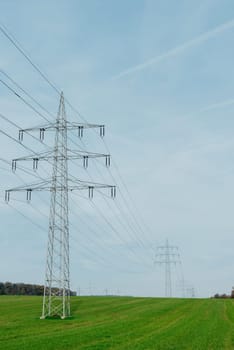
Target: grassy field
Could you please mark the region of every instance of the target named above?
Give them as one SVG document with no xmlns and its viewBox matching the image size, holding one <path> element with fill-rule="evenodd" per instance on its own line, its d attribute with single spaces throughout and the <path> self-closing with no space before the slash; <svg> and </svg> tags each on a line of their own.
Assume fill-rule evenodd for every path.
<svg viewBox="0 0 234 350">
<path fill-rule="evenodd" d="M 197 299 L 168 299 L 146 298 L 116 297 L 72 297 L 72 308 L 73 318 L 64 320 L 39 320 L 42 297 L 6 296 L 0 296 L 0 349 L 34 350 L 41 349 L 45 350 L 74 349 L 85 350 L 123 349 L 140 350 L 155 349 L 160 350 L 207 349 L 234 349 L 234 300 Z"/>
</svg>

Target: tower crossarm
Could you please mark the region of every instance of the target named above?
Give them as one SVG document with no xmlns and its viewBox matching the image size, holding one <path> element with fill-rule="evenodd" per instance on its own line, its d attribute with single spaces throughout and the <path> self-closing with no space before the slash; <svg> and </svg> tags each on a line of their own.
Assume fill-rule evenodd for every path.
<svg viewBox="0 0 234 350">
<path fill-rule="evenodd" d="M 28 184 L 24 186 L 20 186 L 13 188 L 12 188 L 5 190 L 5 201 L 8 202 L 10 201 L 10 193 L 15 192 L 26 192 L 26 199 L 27 201 L 31 201 L 32 192 L 35 191 L 48 191 L 52 192 L 55 191 L 52 180 L 47 180 L 49 181 L 43 181 L 35 183 Z M 70 180 L 69 178 L 67 189 L 67 191 L 71 191 L 70 192 L 78 190 L 88 190 L 88 192 L 89 198 L 93 198 L 93 194 L 95 189 L 103 189 L 105 188 L 110 189 L 110 196 L 115 199 L 116 193 L 116 186 L 111 185 L 92 182 L 87 182 L 79 180 Z M 64 186 L 60 185 L 56 185 L 56 192 L 60 192 L 64 191 Z"/>
<path fill-rule="evenodd" d="M 12 188 L 5 190 L 5 201 L 8 203 L 10 200 L 10 194 L 13 192 L 26 192 L 26 197 L 27 201 L 30 201 L 31 199 L 32 191 L 37 191 L 50 190 L 51 186 L 51 181 L 43 181 L 35 183 L 24 185 L 26 186 L 20 186 Z"/>
<path fill-rule="evenodd" d="M 88 129 L 95 128 L 99 129 L 99 133 L 102 138 L 105 136 L 105 125 L 101 124 L 78 123 L 75 122 L 66 121 L 61 125 L 56 122 L 42 125 L 30 128 L 26 128 L 22 129 L 19 130 L 19 141 L 21 141 L 22 142 L 24 137 L 24 133 L 39 131 L 39 137 L 42 142 L 44 139 L 45 131 L 63 130 L 66 129 L 66 131 L 73 130 L 77 130 L 79 138 L 82 138 L 83 136 L 84 129 Z"/>
<path fill-rule="evenodd" d="M 110 167 L 110 154 L 95 153 L 83 151 L 68 150 L 66 156 L 63 154 L 59 154 L 55 156 L 54 152 L 52 151 L 45 152 L 37 154 L 34 154 L 18 158 L 13 159 L 12 162 L 12 171 L 15 172 L 17 168 L 17 162 L 22 161 L 32 161 L 33 169 L 33 170 L 37 170 L 39 161 L 43 160 L 47 161 L 56 159 L 55 158 L 56 156 L 57 160 L 65 160 L 65 156 L 67 160 L 71 160 L 82 159 L 83 161 L 83 167 L 86 168 L 88 167 L 88 160 L 94 158 L 104 158 L 105 160 L 105 165 L 106 167 Z"/>
<path fill-rule="evenodd" d="M 169 245 L 168 244 L 167 249 L 175 250 L 178 250 L 178 247 L 176 246 Z M 165 249 L 165 246 L 157 246 L 158 251 L 159 249 L 163 249 L 161 250 Z"/>
</svg>

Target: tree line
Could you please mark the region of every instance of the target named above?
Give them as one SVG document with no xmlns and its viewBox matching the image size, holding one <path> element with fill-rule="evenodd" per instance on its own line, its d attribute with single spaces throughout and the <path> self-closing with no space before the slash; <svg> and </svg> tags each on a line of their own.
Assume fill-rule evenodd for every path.
<svg viewBox="0 0 234 350">
<path fill-rule="evenodd" d="M 220 298 L 224 299 L 229 298 L 234 298 L 234 287 L 233 287 L 230 295 L 228 294 L 224 294 L 226 293 L 220 294 L 216 293 L 213 297 L 214 298 Z"/>
<path fill-rule="evenodd" d="M 22 283 L 0 282 L 0 295 L 35 295 L 42 296 L 44 293 L 44 287 L 43 285 L 29 284 Z M 77 295 L 76 294 L 76 292 L 72 291 L 70 291 L 70 295 L 73 296 Z"/>
</svg>

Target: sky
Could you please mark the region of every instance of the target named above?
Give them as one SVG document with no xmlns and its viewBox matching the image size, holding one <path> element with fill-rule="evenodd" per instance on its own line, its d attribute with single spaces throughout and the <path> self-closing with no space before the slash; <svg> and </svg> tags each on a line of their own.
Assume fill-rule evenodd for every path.
<svg viewBox="0 0 234 350">
<path fill-rule="evenodd" d="M 234 199 L 234 142 L 233 138 L 234 120 L 234 72 L 233 67 L 234 5 L 232 0 L 177 0 L 128 0 L 110 1 L 106 0 L 32 1 L 1 0 L 0 22 L 20 44 L 30 57 L 59 89 L 87 121 L 106 125 L 105 143 L 92 131 L 86 131 L 82 143 L 75 134 L 70 134 L 71 148 L 86 146 L 89 151 L 105 153 L 110 150 L 112 156 L 111 169 L 107 170 L 101 160 L 91 162 L 87 172 L 79 162 L 69 164 L 70 173 L 82 180 L 110 183 L 117 183 L 117 198 L 113 200 L 97 192 L 91 202 L 85 192 L 70 195 L 70 221 L 71 285 L 73 289 L 82 293 L 103 294 L 107 288 L 109 293 L 143 296 L 165 296 L 165 266 L 154 264 L 158 245 L 164 245 L 167 238 L 171 245 L 178 247 L 181 264 L 172 267 L 173 296 L 181 296 L 181 280 L 184 275 L 186 291 L 194 287 L 197 297 L 208 297 L 218 293 L 230 293 L 234 280 L 233 250 L 234 242 L 234 221 L 233 217 Z M 43 283 L 44 278 L 49 208 L 49 193 L 34 193 L 30 204 L 26 203 L 24 193 L 13 194 L 8 206 L 4 201 L 4 190 L 35 181 L 35 177 L 26 174 L 19 169 L 13 175 L 10 164 L 0 161 L 1 196 L 0 201 L 1 228 L 0 233 L 0 281 Z M 28 99 L 6 76 L 4 71 L 50 112 L 49 121 L 56 117 L 60 97 L 18 51 L 4 35 L 0 32 L 0 79 Z M 22 128 L 37 126 L 45 123 L 42 117 L 26 105 L 0 81 L 0 113 Z M 0 138 L 1 158 L 8 160 L 30 154 L 31 152 L 2 134 Z M 46 146 L 26 135 L 24 144 L 37 152 L 44 151 Z M 18 129 L 1 119 L 0 129 L 17 138 Z M 68 120 L 83 122 L 80 116 L 66 104 Z M 50 165 L 44 163 L 37 172 L 45 179 L 51 171 Z M 53 136 L 49 134 L 44 142 L 53 147 Z M 31 164 L 26 162 L 21 165 L 30 170 Z"/>
</svg>

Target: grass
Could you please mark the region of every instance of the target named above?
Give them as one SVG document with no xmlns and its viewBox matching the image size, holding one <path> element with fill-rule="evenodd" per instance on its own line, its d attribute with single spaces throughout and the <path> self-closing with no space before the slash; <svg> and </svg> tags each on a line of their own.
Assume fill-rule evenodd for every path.
<svg viewBox="0 0 234 350">
<path fill-rule="evenodd" d="M 44 350 L 76 349 L 81 350 L 103 350 L 107 349 L 120 350 L 175 350 L 192 349 L 217 350 L 234 349 L 234 301 L 230 299 L 170 299 L 148 298 L 114 297 L 72 297 L 72 318 L 64 320 L 57 319 L 43 320 L 39 319 L 41 311 L 41 297 L 12 296 L 0 296 L 0 349 L 7 350 L 35 350 L 39 349 Z"/>
</svg>

